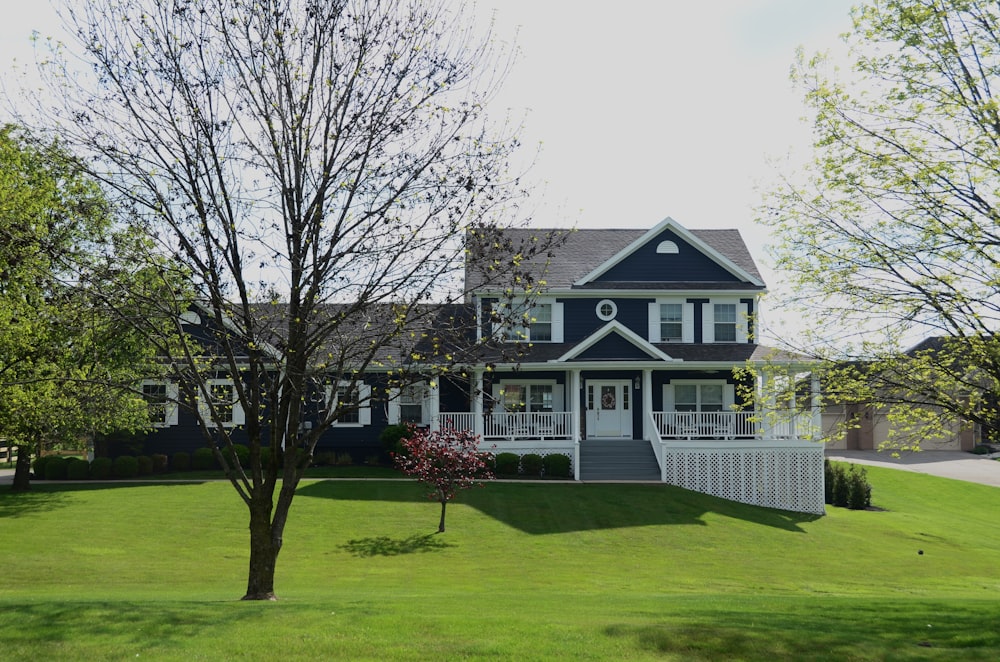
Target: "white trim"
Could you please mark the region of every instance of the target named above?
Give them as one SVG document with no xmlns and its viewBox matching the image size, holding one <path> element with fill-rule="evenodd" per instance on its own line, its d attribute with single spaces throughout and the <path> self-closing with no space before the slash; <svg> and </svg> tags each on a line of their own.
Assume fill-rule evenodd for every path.
<svg viewBox="0 0 1000 662">
<path fill-rule="evenodd" d="M 531 300 L 531 307 L 546 305 L 550 306 L 550 340 L 538 340 L 531 337 L 531 320 L 526 327 L 519 324 L 513 326 L 517 328 L 526 330 L 525 337 L 509 337 L 508 332 L 513 322 L 511 309 L 524 305 L 528 299 L 519 296 L 506 303 L 496 302 L 494 305 L 507 310 L 503 311 L 502 315 L 509 318 L 506 324 L 502 323 L 494 331 L 494 335 L 499 341 L 507 343 L 525 342 L 542 344 L 543 343 L 562 343 L 564 336 L 564 314 L 563 303 L 552 297 L 541 297 Z"/>
<path fill-rule="evenodd" d="M 150 422 L 155 428 L 163 428 L 173 426 L 178 424 L 179 417 L 178 412 L 179 408 L 178 405 L 179 389 L 177 384 L 168 380 L 161 380 L 147 379 L 140 382 L 140 392 L 146 385 L 161 385 L 165 386 L 164 418 L 162 422 L 156 421 Z"/>
<path fill-rule="evenodd" d="M 358 422 L 339 422 L 335 419 L 331 422 L 331 427 L 360 427 L 371 425 L 371 386 L 362 381 L 354 382 L 358 392 Z M 353 383 L 349 380 L 339 380 L 335 383 L 327 384 L 325 388 L 327 401 L 331 410 L 335 410 L 338 402 L 337 388 L 341 386 L 349 386 Z"/>
<path fill-rule="evenodd" d="M 595 307 L 595 313 L 599 319 L 606 322 L 615 319 L 618 312 L 618 307 L 614 300 L 610 299 L 601 299 Z M 605 306 L 610 306 L 610 313 L 603 313 L 602 310 Z"/>
<path fill-rule="evenodd" d="M 221 425 L 225 427 L 233 427 L 245 424 L 245 414 L 237 394 L 234 380 L 230 378 L 213 378 L 205 380 L 204 384 L 209 392 L 202 391 L 197 407 L 199 415 L 205 423 L 207 427 L 214 427 L 218 423 L 211 418 L 211 410 L 206 401 L 210 397 L 212 386 L 227 386 L 232 387 L 231 420 L 222 422 Z"/>
<path fill-rule="evenodd" d="M 740 267 L 682 226 L 669 216 L 665 219 L 579 280 L 573 284 L 577 286 L 582 286 L 595 279 L 626 259 L 642 246 L 667 229 L 671 230 L 681 238 L 714 262 L 742 280 L 764 288 L 763 282 Z"/>
<path fill-rule="evenodd" d="M 578 356 L 612 333 L 617 333 L 654 359 L 666 362 L 675 362 L 680 360 L 671 357 L 652 345 L 646 340 L 617 321 L 612 321 L 575 346 L 559 358 L 549 361 L 556 363 L 568 361 Z"/>
</svg>

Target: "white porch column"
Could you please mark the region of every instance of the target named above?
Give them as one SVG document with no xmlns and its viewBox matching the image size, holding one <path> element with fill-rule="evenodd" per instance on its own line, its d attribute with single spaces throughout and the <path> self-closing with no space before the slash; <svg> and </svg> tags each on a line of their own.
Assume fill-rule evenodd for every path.
<svg viewBox="0 0 1000 662">
<path fill-rule="evenodd" d="M 642 406 L 643 416 L 642 421 L 643 435 L 643 439 L 650 440 L 654 438 L 653 430 L 649 429 L 651 422 L 653 408 L 652 377 L 652 369 L 643 369 L 642 374 Z"/>
<path fill-rule="evenodd" d="M 569 410 L 571 414 L 571 429 L 573 441 L 577 442 L 581 439 L 580 422 L 580 404 L 581 374 L 579 370 L 568 370 L 568 383 L 566 391 L 566 396 L 569 401 Z"/>
<path fill-rule="evenodd" d="M 820 379 L 818 373 L 814 370 L 811 374 L 811 398 L 812 420 L 812 429 L 810 437 L 815 440 L 821 439 L 824 433 L 822 426 L 822 397 Z"/>
<path fill-rule="evenodd" d="M 428 407 L 430 415 L 430 431 L 440 431 L 440 397 L 439 378 L 437 379 L 431 379 L 428 384 L 428 391 L 427 395 Z"/>
<path fill-rule="evenodd" d="M 772 386 L 770 383 L 768 370 L 765 367 L 760 373 L 758 377 L 758 400 L 761 404 L 761 410 L 756 413 L 759 420 L 760 435 L 764 439 L 768 439 L 773 437 L 773 420 L 776 414 L 775 409 L 776 403 Z"/>
<path fill-rule="evenodd" d="M 483 418 L 484 410 L 484 370 L 477 368 L 473 370 L 472 384 L 473 388 L 472 401 L 472 410 L 474 415 L 473 426 L 473 432 L 481 438 L 484 432 L 484 422 Z"/>
</svg>

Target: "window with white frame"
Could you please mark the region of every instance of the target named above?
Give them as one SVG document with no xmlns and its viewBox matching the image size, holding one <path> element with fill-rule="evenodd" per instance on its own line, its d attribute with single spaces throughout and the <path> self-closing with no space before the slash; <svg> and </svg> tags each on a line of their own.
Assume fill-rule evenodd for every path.
<svg viewBox="0 0 1000 662">
<path fill-rule="evenodd" d="M 714 306 L 714 314 L 713 318 L 714 328 L 714 338 L 715 342 L 737 342 L 737 305 L 734 303 L 716 303 Z"/>
<path fill-rule="evenodd" d="M 555 411 L 556 389 L 556 384 L 552 382 L 539 383 L 527 382 L 504 382 L 501 386 L 499 400 L 505 412 L 551 412 Z"/>
<path fill-rule="evenodd" d="M 422 383 L 406 385 L 400 391 L 399 398 L 400 422 L 419 424 L 424 423 L 424 386 Z"/>
<path fill-rule="evenodd" d="M 524 302 L 514 302 L 510 308 L 503 307 L 501 314 L 507 313 L 508 317 L 505 321 L 502 337 L 508 341 L 543 342 L 562 342 L 562 302 L 548 301 L 537 301 L 532 305 L 528 305 Z"/>
<path fill-rule="evenodd" d="M 178 409 L 177 404 L 178 390 L 177 385 L 166 381 L 152 380 L 146 380 L 141 383 L 141 394 L 147 404 L 149 418 L 154 427 L 166 427 L 178 424 Z"/>
<path fill-rule="evenodd" d="M 664 303 L 659 305 L 660 313 L 660 342 L 681 342 L 683 337 L 683 303 Z"/>
<path fill-rule="evenodd" d="M 333 424 L 340 426 L 362 426 L 371 424 L 371 410 L 370 405 L 371 387 L 363 382 L 340 381 L 335 385 L 327 385 L 327 397 L 331 408 L 339 412 Z"/>
<path fill-rule="evenodd" d="M 665 386 L 665 410 L 681 412 L 720 412 L 730 410 L 735 400 L 735 386 L 722 380 L 703 381 L 685 380 L 675 380 Z"/>
<path fill-rule="evenodd" d="M 242 425 L 245 421 L 243 409 L 239 401 L 235 385 L 232 379 L 207 379 L 205 383 L 205 388 L 199 401 L 199 413 L 206 422 L 229 426 Z"/>
</svg>

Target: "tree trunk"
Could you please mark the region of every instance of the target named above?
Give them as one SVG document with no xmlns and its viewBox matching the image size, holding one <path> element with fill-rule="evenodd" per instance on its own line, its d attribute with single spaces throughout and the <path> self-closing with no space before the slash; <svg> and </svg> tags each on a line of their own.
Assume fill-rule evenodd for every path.
<svg viewBox="0 0 1000 662">
<path fill-rule="evenodd" d="M 12 485 L 11 490 L 15 492 L 24 492 L 30 490 L 30 482 L 31 456 L 29 448 L 24 446 L 17 446 L 17 461 L 15 467 L 15 473 Z"/>
<path fill-rule="evenodd" d="M 270 517 L 271 507 L 269 498 L 266 503 L 254 501 L 250 504 L 250 555 L 247 590 L 243 600 L 277 600 L 274 590 L 274 578 L 276 562 L 282 541 L 280 532 L 276 535 L 272 528 Z"/>
<path fill-rule="evenodd" d="M 442 499 L 440 503 L 441 503 L 441 513 L 438 531 L 439 534 L 445 532 L 445 517 L 447 501 Z"/>
</svg>

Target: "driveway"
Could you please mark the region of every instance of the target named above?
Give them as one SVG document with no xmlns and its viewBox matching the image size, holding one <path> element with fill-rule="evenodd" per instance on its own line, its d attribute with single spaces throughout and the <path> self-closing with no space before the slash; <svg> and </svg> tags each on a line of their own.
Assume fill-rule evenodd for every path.
<svg viewBox="0 0 1000 662">
<path fill-rule="evenodd" d="M 893 458 L 889 452 L 836 450 L 828 449 L 825 456 L 830 459 L 862 464 L 893 468 L 1000 487 L 1000 462 L 987 456 L 955 451 L 926 451 L 901 453 L 899 458 Z"/>
</svg>

